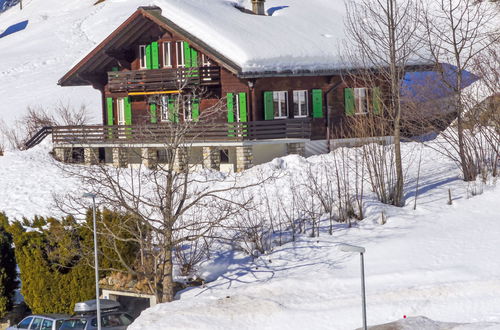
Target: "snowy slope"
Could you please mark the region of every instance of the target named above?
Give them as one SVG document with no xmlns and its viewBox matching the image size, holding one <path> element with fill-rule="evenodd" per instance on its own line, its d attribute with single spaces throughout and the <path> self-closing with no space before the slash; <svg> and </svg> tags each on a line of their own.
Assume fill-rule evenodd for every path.
<svg viewBox="0 0 500 330">
<path fill-rule="evenodd" d="M 10 124 L 25 112 L 27 107 L 42 107 L 50 111 L 59 103 L 68 104 L 77 108 L 82 104 L 86 105 L 96 122 L 100 122 L 100 93 L 90 87 L 59 87 L 57 82 L 75 63 L 101 41 L 129 16 L 137 7 L 138 1 L 108 1 L 104 4 L 93 6 L 94 0 L 32 0 L 26 3 L 22 11 L 15 7 L 0 15 L 0 32 L 14 24 L 24 20 L 30 20 L 26 29 L 0 39 L 0 118 Z"/>
<path fill-rule="evenodd" d="M 301 2 L 290 0 L 267 0 L 266 5 L 267 9 L 283 5 L 290 7 L 275 11 L 273 17 L 267 17 L 245 14 L 233 7 L 236 3 L 251 8 L 250 1 L 206 0 L 109 0 L 94 6 L 95 0 L 70 0 L 61 2 L 56 0 L 33 0 L 25 2 L 22 12 L 17 6 L 0 15 L 0 32 L 24 20 L 30 21 L 26 29 L 0 39 L 0 116 L 9 124 L 25 112 L 27 106 L 40 107 L 50 110 L 60 103 L 78 107 L 84 103 L 99 122 L 100 94 L 90 87 L 60 87 L 56 85 L 58 80 L 140 6 L 157 5 L 163 9 L 163 15 L 209 44 L 248 71 L 280 70 L 319 69 L 335 67 L 338 63 L 338 44 L 343 35 L 342 18 L 343 0 L 316 0 L 312 2 Z"/>
<path fill-rule="evenodd" d="M 500 187 L 476 185 L 476 190 L 484 190 L 483 194 L 473 197 L 469 193 L 473 187 L 461 181 L 454 165 L 430 148 L 424 148 L 418 208 L 413 211 L 413 194 L 415 182 L 410 180 L 406 191 L 407 205 L 402 208 L 388 207 L 367 197 L 367 218 L 352 228 L 338 224 L 332 237 L 324 229 L 319 238 L 300 237 L 296 243 L 288 243 L 253 261 L 247 255 L 222 249 L 212 261 L 200 267 L 200 274 L 213 281 L 202 287 L 184 291 L 174 303 L 159 305 L 144 312 L 130 329 L 353 329 L 360 326 L 359 257 L 338 251 L 338 243 L 348 243 L 366 246 L 366 271 L 368 319 L 370 325 L 390 322 L 408 316 L 423 315 L 437 321 L 465 323 L 475 322 L 475 329 L 483 329 L 477 322 L 500 323 L 500 264 L 498 260 L 498 238 L 500 234 L 499 208 Z M 8 153 L 0 159 L 0 176 L 3 188 L 0 193 L 0 210 L 6 211 L 11 218 L 37 214 L 55 215 L 50 194 L 71 191 L 79 193 L 86 189 L 73 179 L 64 177 L 47 153 L 51 149 L 48 142 L 29 151 Z M 246 172 L 244 176 L 250 178 L 259 170 L 270 171 L 279 167 L 298 181 L 308 165 L 330 160 L 330 156 L 303 158 L 296 156 L 288 156 Z M 420 146 L 407 142 L 402 148 L 406 155 L 414 154 Z M 389 219 L 385 225 L 380 225 L 380 215 L 383 210 Z M 452 191 L 453 205 L 447 205 L 448 189 Z M 415 177 L 416 169 L 414 165 L 409 171 L 410 177 Z M 406 163 L 414 163 L 414 156 L 405 158 Z M 411 329 L 441 329 L 438 327 L 420 328 L 416 326 Z"/>
<path fill-rule="evenodd" d="M 368 323 L 372 325 L 388 322 L 408 316 L 424 315 L 435 320 L 451 322 L 500 322 L 500 264 L 498 260 L 498 238 L 500 234 L 499 211 L 500 187 L 486 189 L 483 195 L 467 199 L 467 186 L 457 178 L 457 169 L 431 150 L 426 150 L 423 157 L 428 162 L 424 165 L 420 199 L 416 212 L 412 208 L 412 197 L 407 200 L 407 206 L 401 209 L 370 203 L 367 219 L 351 230 L 340 225 L 332 237 L 324 231 L 318 239 L 303 237 L 296 243 L 289 243 L 252 262 L 239 255 L 223 256 L 221 264 L 208 265 L 207 276 L 211 269 L 228 268 L 204 288 L 196 288 L 183 292 L 178 302 L 159 305 L 144 312 L 130 329 L 277 329 L 353 329 L 361 325 L 359 269 L 359 257 L 338 251 L 338 243 L 350 243 L 366 247 L 366 273 L 368 312 Z M 294 157 L 288 157 L 284 160 L 298 176 L 301 167 Z M 388 224 L 379 225 L 380 213 L 383 209 L 389 216 Z M 447 191 L 450 187 L 455 200 L 452 206 L 447 206 Z M 416 326 L 411 329 L 434 329 Z"/>
</svg>

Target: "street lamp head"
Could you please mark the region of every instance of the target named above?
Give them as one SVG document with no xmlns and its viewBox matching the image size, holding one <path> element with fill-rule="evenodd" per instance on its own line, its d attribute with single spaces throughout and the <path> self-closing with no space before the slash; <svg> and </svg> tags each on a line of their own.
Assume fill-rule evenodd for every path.
<svg viewBox="0 0 500 330">
<path fill-rule="evenodd" d="M 361 253 L 365 253 L 365 248 L 363 247 L 347 244 L 340 244 L 339 247 L 340 250 L 344 252 L 350 252 Z"/>
<path fill-rule="evenodd" d="M 82 196 L 82 197 L 87 198 L 96 198 L 96 194 L 92 193 L 84 193 Z"/>
</svg>

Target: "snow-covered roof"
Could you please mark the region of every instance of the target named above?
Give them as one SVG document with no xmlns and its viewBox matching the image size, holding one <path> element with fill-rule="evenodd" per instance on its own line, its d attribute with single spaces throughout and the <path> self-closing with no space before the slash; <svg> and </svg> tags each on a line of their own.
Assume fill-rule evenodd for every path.
<svg viewBox="0 0 500 330">
<path fill-rule="evenodd" d="M 203 51 L 229 70 L 241 77 L 251 77 L 268 75 L 331 74 L 342 68 L 339 47 L 344 36 L 343 14 L 344 10 L 343 0 L 310 0 L 306 2 L 290 0 L 269 0 L 265 2 L 267 15 L 254 15 L 250 10 L 251 0 L 153 0 L 146 8 L 141 0 L 130 0 L 142 6 L 96 47 L 67 73 L 58 83 L 64 86 L 88 85 L 90 83 L 83 77 L 103 70 L 116 62 L 109 53 L 122 48 L 124 42 L 133 43 L 156 24 L 162 28 L 174 31 L 188 40 L 197 48 Z M 134 36 L 134 40 L 130 39 L 130 35 Z"/>
<path fill-rule="evenodd" d="M 162 9 L 162 15 L 210 46 L 238 65 L 242 72 L 316 71 L 337 69 L 340 65 L 339 46 L 344 36 L 343 18 L 344 14 L 344 0 L 309 0 L 305 1 L 289 0 L 267 0 L 265 4 L 266 10 L 272 16 L 262 16 L 249 14 L 237 9 L 235 5 L 251 9 L 251 0 L 236 1 L 226 0 L 158 0 L 153 2 Z"/>
</svg>

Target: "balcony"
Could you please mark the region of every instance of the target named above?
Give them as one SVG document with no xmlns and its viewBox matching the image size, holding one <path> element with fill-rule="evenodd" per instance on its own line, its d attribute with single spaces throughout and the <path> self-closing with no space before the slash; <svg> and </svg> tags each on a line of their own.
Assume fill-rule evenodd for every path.
<svg viewBox="0 0 500 330">
<path fill-rule="evenodd" d="M 111 145 L 129 145 L 170 144 L 175 140 L 181 140 L 183 144 L 237 142 L 256 141 L 284 139 L 310 139 L 311 133 L 311 123 L 309 118 L 295 119 L 260 121 L 241 123 L 204 123 L 176 124 L 168 123 L 124 126 L 105 126 L 101 125 L 91 126 L 57 126 L 52 128 L 52 135 L 53 143 L 60 146 Z"/>
<path fill-rule="evenodd" d="M 178 90 L 188 87 L 199 86 L 216 85 L 220 83 L 220 67 L 197 67 L 195 68 L 161 69 L 108 72 L 108 87 L 110 92 L 124 92 L 128 93 L 135 92 L 151 92 L 169 90 Z"/>
</svg>

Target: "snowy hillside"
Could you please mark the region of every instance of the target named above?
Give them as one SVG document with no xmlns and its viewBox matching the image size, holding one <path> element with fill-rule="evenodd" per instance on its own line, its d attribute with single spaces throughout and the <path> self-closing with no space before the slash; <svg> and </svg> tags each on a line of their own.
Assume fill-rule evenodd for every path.
<svg viewBox="0 0 500 330">
<path fill-rule="evenodd" d="M 367 218 L 351 228 L 341 224 L 336 225 L 333 235 L 329 236 L 325 227 L 318 239 L 303 235 L 294 243 L 288 243 L 252 261 L 250 257 L 224 249 L 209 263 L 205 263 L 200 269 L 200 275 L 213 281 L 202 287 L 184 291 L 174 303 L 159 305 L 144 312 L 130 329 L 353 329 L 360 326 L 360 309 L 359 256 L 338 251 L 338 243 L 358 244 L 366 248 L 366 275 L 369 324 L 373 325 L 413 316 L 423 315 L 437 321 L 466 323 L 471 322 L 500 322 L 500 288 L 498 255 L 498 238 L 500 234 L 499 209 L 500 191 L 499 186 L 468 185 L 458 178 L 459 173 L 453 164 L 431 149 L 425 147 L 417 210 L 413 210 L 414 181 L 410 181 L 406 192 L 407 204 L 401 209 L 383 205 L 371 199 L 366 201 Z M 12 217 L 55 214 L 52 208 L 52 192 L 84 191 L 75 180 L 64 178 L 48 154 L 51 144 L 47 143 L 25 152 L 12 152 L 0 158 L 0 175 L 4 187 L 0 196 L 0 208 Z M 245 176 L 251 177 L 257 171 L 283 170 L 294 178 L 300 178 L 308 165 L 329 160 L 331 156 L 316 156 L 306 159 L 296 156 L 288 156 L 246 172 Z M 403 145 L 406 156 L 421 148 L 412 142 Z M 453 205 L 447 205 L 449 188 L 453 194 Z M 382 210 L 387 215 L 386 225 L 380 224 Z M 414 165 L 410 170 L 409 177 L 416 177 Z M 473 190 L 484 193 L 473 197 L 469 194 Z M 414 157 L 406 157 L 406 163 L 413 162 Z"/>
<path fill-rule="evenodd" d="M 415 154 L 422 146 L 412 143 L 404 143 L 405 168 L 410 165 L 405 208 L 396 208 L 378 203 L 373 196 L 365 201 L 367 218 L 350 228 L 343 224 L 336 224 L 333 235 L 328 235 L 325 221 L 319 239 L 301 235 L 296 242 L 274 247 L 273 251 L 254 260 L 241 253 L 222 248 L 210 262 L 204 263 L 199 270 L 200 275 L 211 281 L 206 286 L 183 291 L 176 302 L 159 305 L 144 312 L 129 329 L 353 329 L 361 326 L 359 256 L 338 251 L 339 243 L 357 244 L 366 247 L 367 314 L 370 326 L 409 317 L 398 323 L 416 329 L 500 329 L 500 266 L 498 255 L 498 239 L 500 235 L 500 187 L 492 185 L 467 184 L 460 180 L 456 166 L 431 148 L 424 148 L 417 210 L 413 210 L 416 170 Z M 28 106 L 51 109 L 60 102 L 78 107 L 83 103 L 93 113 L 95 122 L 100 121 L 100 93 L 89 87 L 59 87 L 56 83 L 65 73 L 141 5 L 165 4 L 164 0 L 109 0 L 94 6 L 95 0 L 27 0 L 23 12 L 17 7 L 0 14 L 0 34 L 10 26 L 28 20 L 27 28 L 0 38 L 0 113 L 2 120 L 10 123 L 21 116 Z M 78 194 L 86 190 L 75 179 L 66 177 L 48 153 L 52 146 L 47 138 L 42 144 L 28 151 L 8 152 L 0 158 L 0 210 L 13 219 L 38 215 L 59 215 L 53 207 L 52 195 L 72 191 Z M 286 173 L 289 178 L 300 178 L 309 166 L 331 160 L 331 155 L 317 156 L 306 159 L 296 156 L 285 157 L 247 171 L 243 177 L 251 177 L 257 171 Z M 266 5 L 298 4 L 299 9 L 308 4 L 297 0 L 267 0 Z M 475 324 L 459 326 L 437 323 L 415 316 L 422 315 L 437 321 Z M 325 28 L 319 39 L 334 40 L 334 33 Z M 186 8 L 194 1 L 170 0 Z M 172 18 L 184 19 L 179 13 L 167 13 Z M 196 0 L 207 8 L 211 0 Z M 453 198 L 453 205 L 447 205 L 449 190 Z M 380 224 L 382 211 L 387 219 L 387 224 Z M 284 9 L 276 18 L 285 19 L 287 13 Z M 252 63 L 252 58 L 241 58 L 246 63 Z M 222 7 L 224 0 L 214 0 Z M 249 1 L 232 1 L 249 5 Z M 203 34 L 201 26 L 194 29 Z M 298 8 L 290 8 L 289 12 L 296 12 Z M 329 0 L 320 0 L 325 6 Z M 310 11 L 319 15 L 319 9 Z"/>
<path fill-rule="evenodd" d="M 250 7 L 250 1 L 209 0 L 191 0 L 187 1 L 171 0 L 109 0 L 94 6 L 95 0 L 30 0 L 24 2 L 24 9 L 20 11 L 18 6 L 0 14 L 0 34 L 11 26 L 26 20 L 28 24 L 24 30 L 0 38 L 0 114 L 3 121 L 11 123 L 26 111 L 26 107 L 41 107 L 49 111 L 60 103 L 78 108 L 83 103 L 94 116 L 94 122 L 100 122 L 100 93 L 90 87 L 61 87 L 56 84 L 58 80 L 140 6 L 155 5 L 162 7 L 164 16 L 174 20 L 183 27 L 210 43 L 213 47 L 226 54 L 247 70 L 265 70 L 270 64 L 286 69 L 285 65 L 292 63 L 297 69 L 302 65 L 311 66 L 311 59 L 317 68 L 337 62 L 339 39 L 342 35 L 341 13 L 343 9 L 342 1 L 317 0 L 315 6 L 290 0 L 267 0 L 266 8 L 274 8 L 281 5 L 291 6 L 276 12 L 274 17 L 258 17 L 263 28 L 252 32 L 247 27 L 255 24 L 255 16 L 243 14 L 233 7 L 236 3 Z M 305 12 L 307 19 L 321 19 L 323 25 L 314 26 L 314 37 L 306 48 L 303 43 L 304 38 L 290 38 L 278 44 L 279 36 L 287 31 L 294 35 L 309 33 L 312 27 L 305 21 L 301 24 L 292 23 L 293 17 Z M 214 24 L 218 17 L 224 17 L 223 24 Z M 332 19 L 330 11 L 334 11 L 336 24 L 330 24 Z M 237 43 L 235 36 L 241 36 L 245 43 Z M 207 22 L 210 24 L 193 24 L 193 22 Z"/>
</svg>

